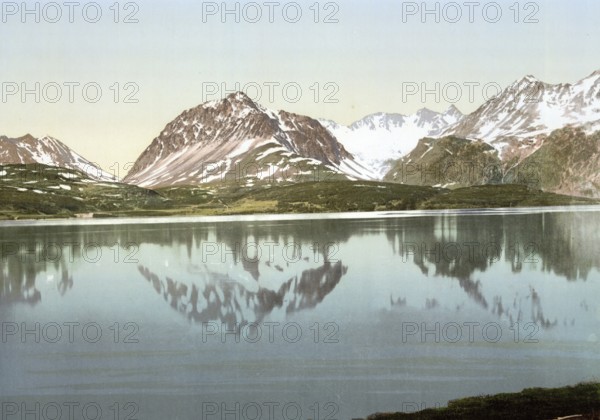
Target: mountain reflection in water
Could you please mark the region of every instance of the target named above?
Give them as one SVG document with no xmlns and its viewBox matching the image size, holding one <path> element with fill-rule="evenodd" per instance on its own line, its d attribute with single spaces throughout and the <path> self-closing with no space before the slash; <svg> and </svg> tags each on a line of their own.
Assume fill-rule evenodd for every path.
<svg viewBox="0 0 600 420">
<path fill-rule="evenodd" d="M 284 306 L 287 314 L 316 307 L 337 285 L 348 269 L 340 262 L 334 263 L 326 262 L 319 268 L 307 270 L 283 283 L 276 291 L 261 287 L 256 291 L 250 291 L 225 274 L 207 272 L 204 278 L 199 279 L 205 286 L 200 290 L 196 283 L 187 284 L 176 281 L 168 277 L 162 280 L 154 273 L 144 266 L 139 266 L 139 271 L 172 308 L 177 310 L 196 322 L 205 322 L 218 320 L 229 326 L 251 322 L 259 322 L 275 308 Z M 249 322 L 245 315 L 248 311 L 252 315 Z"/>
<path fill-rule="evenodd" d="M 94 244 L 102 250 L 102 268 L 106 276 L 121 276 L 129 290 L 143 286 L 135 280 L 141 278 L 172 308 L 190 320 L 200 322 L 219 320 L 228 324 L 260 321 L 277 309 L 289 314 L 314 309 L 333 296 L 340 284 L 367 290 L 389 290 L 387 308 L 424 307 L 425 311 L 455 305 L 458 311 L 463 304 L 441 294 L 427 296 L 422 302 L 407 299 L 396 281 L 401 273 L 412 273 L 405 281 L 413 288 L 419 288 L 420 279 L 445 278 L 453 280 L 474 305 L 498 318 L 512 322 L 531 321 L 546 329 L 574 322 L 545 311 L 540 286 L 529 285 L 527 294 L 518 294 L 509 287 L 485 291 L 484 273 L 498 273 L 495 282 L 508 282 L 513 275 L 538 276 L 548 274 L 568 285 L 597 278 L 600 267 L 599 240 L 600 212 L 566 212 L 562 213 L 488 215 L 439 215 L 410 218 L 361 220 L 302 220 L 283 222 L 242 222 L 182 224 L 2 228 L 2 257 L 0 275 L 0 306 L 19 304 L 37 305 L 44 302 L 39 285 L 44 279 L 53 278 L 58 296 L 64 296 L 78 284 L 78 279 L 95 268 L 82 254 L 83 244 Z M 379 277 L 355 279 L 372 260 Z M 580 309 L 590 305 L 586 300 L 563 303 Z M 355 309 L 359 303 L 343 302 L 337 304 Z M 63 253 L 56 253 L 49 243 L 62 246 Z M 389 258 L 376 258 L 389 252 Z M 118 259 L 115 244 L 120 244 Z M 420 273 L 417 277 L 411 265 Z M 246 253 L 238 251 L 246 246 Z"/>
</svg>

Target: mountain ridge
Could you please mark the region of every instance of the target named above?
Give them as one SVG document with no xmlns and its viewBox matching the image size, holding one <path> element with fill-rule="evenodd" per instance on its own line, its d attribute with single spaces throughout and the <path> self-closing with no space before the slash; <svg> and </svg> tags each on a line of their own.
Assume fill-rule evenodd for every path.
<svg viewBox="0 0 600 420">
<path fill-rule="evenodd" d="M 268 167 L 274 180 L 278 182 L 286 181 L 286 172 L 296 170 L 297 174 L 306 175 L 312 170 L 330 170 L 341 175 L 359 178 L 372 176 L 316 119 L 284 111 L 275 112 L 255 103 L 244 93 L 236 92 L 219 101 L 210 101 L 185 111 L 169 123 L 142 153 L 123 181 L 147 187 L 186 183 L 196 184 L 215 181 L 232 171 L 244 179 L 248 174 L 243 172 L 252 166 L 251 178 L 261 180 L 264 176 L 262 170 Z"/>
<path fill-rule="evenodd" d="M 426 137 L 432 137 L 440 135 L 444 129 L 463 118 L 463 114 L 453 104 L 443 113 L 436 112 L 424 107 L 411 114 L 385 113 L 381 112 L 368 115 L 348 126 L 344 126 L 328 120 L 320 120 L 325 127 L 354 155 L 366 164 L 381 180 L 391 166 L 390 161 L 406 155 L 417 146 L 419 140 Z"/>
<path fill-rule="evenodd" d="M 29 133 L 23 136 L 15 138 L 11 138 L 0 134 L 0 164 L 38 164 L 82 171 L 92 178 L 101 181 L 108 181 L 115 182 L 116 178 L 103 170 L 97 165 L 86 159 L 61 141 L 53 137 L 47 135 L 43 137 L 37 138 Z"/>
<path fill-rule="evenodd" d="M 330 120 L 318 119 L 282 110 L 274 111 L 260 105 L 242 92 L 233 93 L 222 99 L 206 102 L 184 111 L 167 124 L 140 155 L 123 182 L 150 188 L 190 185 L 233 180 L 247 186 L 265 182 L 274 183 L 322 180 L 324 175 L 329 179 L 370 180 L 398 180 L 389 171 L 399 164 L 421 164 L 425 162 L 417 149 L 437 148 L 432 154 L 439 157 L 438 164 L 448 165 L 461 156 L 475 156 L 474 150 L 492 154 L 488 148 L 469 148 L 461 139 L 489 144 L 497 151 L 502 174 L 524 162 L 543 161 L 547 172 L 549 160 L 556 158 L 556 170 L 561 172 L 560 183 L 545 183 L 547 188 L 559 188 L 560 192 L 577 192 L 584 187 L 587 195 L 599 182 L 593 175 L 594 167 L 586 166 L 586 177 L 574 183 L 578 169 L 570 166 L 583 160 L 579 156 L 584 149 L 596 156 L 593 141 L 583 136 L 600 131 L 600 69 L 574 83 L 546 83 L 529 74 L 508 85 L 498 96 L 487 101 L 470 114 L 464 115 L 452 104 L 442 113 L 424 107 L 409 115 L 381 112 L 370 114 L 346 126 Z M 113 176 L 105 172 L 58 140 L 49 136 L 36 138 L 28 134 L 18 138 L 0 137 L 0 164 L 26 164 L 37 163 L 80 170 L 100 180 L 115 181 Z M 586 141 L 586 148 L 564 147 L 567 141 Z M 553 136 L 554 131 L 568 128 L 582 130 L 572 135 L 567 132 Z M 564 153 L 573 153 L 573 157 L 553 156 L 560 150 Z M 426 139 L 451 139 L 433 143 Z M 479 162 L 489 162 L 486 157 L 476 157 Z"/>
<path fill-rule="evenodd" d="M 548 135 L 553 131 L 570 125 L 583 127 L 589 132 L 600 129 L 600 69 L 574 83 L 562 83 L 552 84 L 543 82 L 532 76 L 526 76 L 514 82 L 503 90 L 498 96 L 487 101 L 463 119 L 445 130 L 442 135 L 452 135 L 472 139 L 480 139 L 493 144 L 501 150 L 503 146 L 502 141 L 508 138 L 525 139 L 541 135 Z"/>
</svg>

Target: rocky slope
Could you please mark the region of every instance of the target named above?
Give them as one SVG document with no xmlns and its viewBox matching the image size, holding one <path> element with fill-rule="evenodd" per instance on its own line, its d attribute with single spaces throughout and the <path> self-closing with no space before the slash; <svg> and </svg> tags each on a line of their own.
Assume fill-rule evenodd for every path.
<svg viewBox="0 0 600 420">
<path fill-rule="evenodd" d="M 103 171 L 100 167 L 84 158 L 55 138 L 49 137 L 36 138 L 29 134 L 18 138 L 11 138 L 4 136 L 0 136 L 0 164 L 4 165 L 17 164 L 38 164 L 75 170 L 83 172 L 88 176 L 96 180 L 109 181 L 116 181 L 115 176 Z"/>
<path fill-rule="evenodd" d="M 519 144 L 508 143 L 510 147 L 501 158 L 500 152 L 490 145 L 482 141 L 474 141 L 451 136 L 435 139 L 430 138 L 422 139 L 417 146 L 409 155 L 396 161 L 383 180 L 405 184 L 453 188 L 489 184 L 520 184 L 554 193 L 595 198 L 600 197 L 600 131 L 589 135 L 581 128 L 566 127 L 555 131 L 548 135 L 542 135 Z"/>
<path fill-rule="evenodd" d="M 598 139 L 600 126 L 600 70 L 573 84 L 548 84 L 529 76 L 513 83 L 495 98 L 488 101 L 474 112 L 444 130 L 442 138 L 422 140 L 414 151 L 393 163 L 391 170 L 384 176 L 385 180 L 423 185 L 440 185 L 451 187 L 478 185 L 485 183 L 518 183 L 562 194 L 596 197 L 600 196 Z M 476 166 L 476 174 L 470 173 Z M 461 167 L 459 175 L 454 171 Z"/>
<path fill-rule="evenodd" d="M 124 181 L 145 187 L 160 187 L 230 181 L 248 184 L 262 181 L 279 182 L 305 180 L 317 180 L 326 173 L 338 174 L 344 178 L 356 179 L 372 178 L 373 174 L 359 162 L 317 121 L 311 118 L 282 111 L 274 112 L 255 103 L 245 94 L 238 92 L 220 101 L 208 102 L 183 113 L 170 123 L 140 156 Z"/>
<path fill-rule="evenodd" d="M 501 163 L 497 151 L 491 146 L 481 141 L 472 141 L 450 136 L 437 139 L 427 138 L 420 140 L 417 146 L 411 153 L 395 162 L 393 166 L 384 179 L 385 181 L 398 182 L 405 184 L 438 186 L 446 188 L 453 188 L 487 184 L 497 184 L 502 182 Z"/>
<path fill-rule="evenodd" d="M 536 150 L 514 165 L 509 174 L 507 181 L 513 183 L 515 174 L 529 174 L 525 178 L 538 183 L 541 189 L 562 194 L 587 196 L 596 198 L 600 196 L 600 131 L 589 135 L 581 128 L 568 127 L 539 138 L 539 145 Z"/>
<path fill-rule="evenodd" d="M 532 76 L 527 76 L 509 86 L 498 96 L 489 100 L 475 111 L 444 131 L 444 135 L 451 135 L 472 139 L 482 139 L 490 143 L 494 143 L 501 148 L 503 140 L 513 138 L 524 139 L 550 133 L 555 130 L 571 125 L 585 128 L 588 132 L 600 129 L 600 71 L 596 71 L 589 76 L 573 84 L 553 84 L 545 83 Z"/>
</svg>

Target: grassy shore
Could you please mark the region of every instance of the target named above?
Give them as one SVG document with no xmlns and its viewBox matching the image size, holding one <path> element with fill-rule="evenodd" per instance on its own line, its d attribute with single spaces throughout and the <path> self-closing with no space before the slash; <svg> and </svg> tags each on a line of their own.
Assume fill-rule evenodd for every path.
<svg viewBox="0 0 600 420">
<path fill-rule="evenodd" d="M 428 409 L 415 413 L 379 413 L 369 416 L 367 420 L 400 420 L 411 419 L 418 420 L 450 420 L 454 419 L 473 420 L 507 420 L 547 420 L 578 415 L 583 416 L 574 418 L 590 420 L 600 418 L 600 383 L 583 383 L 577 385 L 554 389 L 533 388 L 524 390 L 518 393 L 509 393 L 490 396 L 482 396 L 459 399 L 449 402 L 448 407 L 433 409 Z"/>
<path fill-rule="evenodd" d="M 524 185 L 484 185 L 451 190 L 442 188 L 408 185 L 385 182 L 351 181 L 340 180 L 279 184 L 264 184 L 219 183 L 196 186 L 182 186 L 151 190 L 125 184 L 99 182 L 90 179 L 80 172 L 58 168 L 23 165 L 7 165 L 0 168 L 0 220 L 70 218 L 85 215 L 96 217 L 127 217 L 224 215 L 393 211 L 424 209 L 453 209 L 580 205 L 600 204 L 599 200 L 554 194 L 532 189 Z"/>
</svg>

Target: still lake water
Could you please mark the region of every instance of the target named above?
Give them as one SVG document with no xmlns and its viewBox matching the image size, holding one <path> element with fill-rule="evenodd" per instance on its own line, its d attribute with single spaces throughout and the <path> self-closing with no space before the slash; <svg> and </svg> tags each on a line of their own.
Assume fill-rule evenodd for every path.
<svg viewBox="0 0 600 420">
<path fill-rule="evenodd" d="M 5 415 L 39 406 L 40 418 L 56 418 L 56 402 L 66 419 L 69 404 L 77 402 L 73 418 L 206 419 L 351 419 L 382 411 L 408 411 L 447 404 L 449 400 L 464 396 L 518 391 L 526 387 L 567 385 L 600 378 L 600 208 L 504 211 L 417 213 L 369 218 L 253 219 L 209 219 L 176 223 L 135 220 L 120 224 L 0 225 L 1 266 L 0 275 L 0 394 Z M 87 404 L 94 405 L 85 418 L 78 410 Z"/>
</svg>

